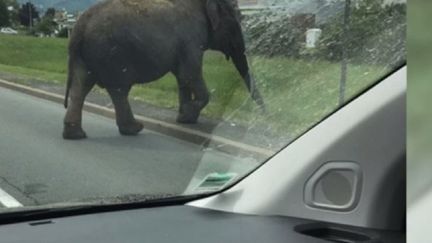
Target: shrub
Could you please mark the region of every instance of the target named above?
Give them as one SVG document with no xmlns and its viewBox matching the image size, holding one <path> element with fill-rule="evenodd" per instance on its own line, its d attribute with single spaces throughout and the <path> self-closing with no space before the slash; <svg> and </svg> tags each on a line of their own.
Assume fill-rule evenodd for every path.
<svg viewBox="0 0 432 243">
<path fill-rule="evenodd" d="M 243 25 L 248 52 L 252 54 L 267 56 L 286 56 L 297 57 L 299 54 L 301 43 L 304 42 L 304 32 L 295 27 L 294 26 L 291 21 L 291 17 L 285 12 L 280 10 L 281 11 L 262 11 L 256 14 L 246 15 L 243 19 Z"/>
<path fill-rule="evenodd" d="M 352 8 L 352 13 L 350 17 L 350 22 L 346 45 L 347 55 L 350 60 L 354 62 L 373 63 L 371 64 L 383 63 L 396 65 L 405 59 L 406 51 L 406 4 L 401 4 L 383 5 L 382 1 L 372 0 L 364 0 L 359 2 L 357 6 Z M 343 13 L 340 13 L 326 23 L 321 26 L 323 33 L 320 43 L 318 55 L 328 60 L 335 61 L 340 61 L 342 58 L 343 36 Z"/>
<path fill-rule="evenodd" d="M 45 17 L 43 18 L 42 18 L 40 22 L 37 23 L 35 27 L 37 32 L 42 34 L 46 36 L 49 36 L 53 34 L 57 25 L 51 18 Z"/>
<path fill-rule="evenodd" d="M 319 26 L 323 30 L 318 48 L 312 50 L 305 48 L 305 29 L 293 23 L 293 19 L 285 10 L 266 10 L 253 14 L 244 16 L 243 25 L 248 53 L 265 56 L 284 56 L 302 58 L 324 59 L 331 61 L 340 61 L 342 58 L 344 14 L 340 5 L 345 1 L 340 1 L 338 6 L 334 5 L 336 13 L 338 13 Z M 349 30 L 345 47 L 347 51 L 348 58 L 353 62 L 370 63 L 382 63 L 396 65 L 405 60 L 406 50 L 406 4 L 396 4 L 384 5 L 382 0 L 359 0 L 354 2 L 351 11 Z"/>
<path fill-rule="evenodd" d="M 69 33 L 67 28 L 64 28 L 60 29 L 59 33 L 58 31 L 57 37 L 62 38 L 68 38 L 68 35 Z"/>
</svg>

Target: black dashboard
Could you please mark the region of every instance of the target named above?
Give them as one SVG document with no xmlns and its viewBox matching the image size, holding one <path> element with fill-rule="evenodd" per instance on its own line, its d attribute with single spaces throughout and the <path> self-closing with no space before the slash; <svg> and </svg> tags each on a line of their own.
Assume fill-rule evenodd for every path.
<svg viewBox="0 0 432 243">
<path fill-rule="evenodd" d="M 280 243 L 323 243 L 334 242 L 355 243 L 359 242 L 366 243 L 400 243 L 405 242 L 405 233 L 373 230 L 329 224 L 294 218 L 275 216 L 253 216 L 236 214 L 203 209 L 187 206 L 173 206 L 167 207 L 139 209 L 83 215 L 20 223 L 0 225 L 0 243 L 84 243 L 88 242 L 95 243 L 117 243 L 121 242 L 136 243 L 149 242 L 153 243 L 164 242 L 206 243 L 245 242 Z"/>
</svg>

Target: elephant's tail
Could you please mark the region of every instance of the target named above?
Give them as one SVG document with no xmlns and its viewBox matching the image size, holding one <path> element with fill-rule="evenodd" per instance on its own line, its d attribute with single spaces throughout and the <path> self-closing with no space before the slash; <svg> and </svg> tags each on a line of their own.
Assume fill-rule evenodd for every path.
<svg viewBox="0 0 432 243">
<path fill-rule="evenodd" d="M 69 60 L 68 77 L 67 76 L 66 91 L 64 101 L 64 107 L 67 108 L 68 108 L 69 95 L 71 86 L 72 84 L 72 70 L 70 62 L 72 62 Z"/>
</svg>

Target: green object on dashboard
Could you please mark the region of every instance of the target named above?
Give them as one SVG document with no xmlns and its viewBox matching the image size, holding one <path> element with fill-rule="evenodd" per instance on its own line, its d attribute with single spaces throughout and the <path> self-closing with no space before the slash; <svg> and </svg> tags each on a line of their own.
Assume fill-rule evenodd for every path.
<svg viewBox="0 0 432 243">
<path fill-rule="evenodd" d="M 234 173 L 212 173 L 211 175 L 210 173 L 206 179 L 207 182 L 214 181 L 214 182 L 219 181 L 227 181 L 231 179 L 237 175 Z"/>
</svg>

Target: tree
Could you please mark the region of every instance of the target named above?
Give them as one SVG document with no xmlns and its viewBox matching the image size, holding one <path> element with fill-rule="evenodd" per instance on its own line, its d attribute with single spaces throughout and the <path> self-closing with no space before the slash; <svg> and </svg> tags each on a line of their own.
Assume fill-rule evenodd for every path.
<svg viewBox="0 0 432 243">
<path fill-rule="evenodd" d="M 42 18 L 42 20 L 37 23 L 36 27 L 36 31 L 41 33 L 45 35 L 51 35 L 54 31 L 55 30 L 57 25 L 52 19 L 48 18 Z"/>
<path fill-rule="evenodd" d="M 69 34 L 69 30 L 66 28 L 62 28 L 57 35 L 57 37 L 62 38 L 68 38 Z"/>
<path fill-rule="evenodd" d="M 53 8 L 49 8 L 45 13 L 41 20 L 36 24 L 36 31 L 45 35 L 52 35 L 57 26 L 57 24 L 54 20 L 55 13 L 55 9 Z"/>
<path fill-rule="evenodd" d="M 12 26 L 16 26 L 19 25 L 19 20 L 18 15 L 19 7 L 20 7 L 17 1 L 18 0 L 0 0 L 1 1 L 5 1 L 5 2 L 8 7 L 10 25 Z"/>
<path fill-rule="evenodd" d="M 0 0 L 0 27 L 10 26 L 10 18 L 7 4 L 6 3 L 4 0 Z"/>
<path fill-rule="evenodd" d="M 32 27 L 34 24 L 34 20 L 38 20 L 39 18 L 39 14 L 35 7 L 32 3 L 28 2 L 24 4 L 23 4 L 19 10 L 19 19 L 21 24 L 28 27 Z"/>
<path fill-rule="evenodd" d="M 45 13 L 44 17 L 39 22 L 36 26 L 37 33 L 38 32 L 39 32 L 45 35 L 50 35 L 53 33 L 57 26 L 57 24 L 54 20 L 55 13 L 55 9 L 53 8 L 49 8 Z"/>
<path fill-rule="evenodd" d="M 52 19 L 54 19 L 56 11 L 54 8 L 48 8 L 46 12 L 45 13 L 44 17 Z"/>
</svg>

